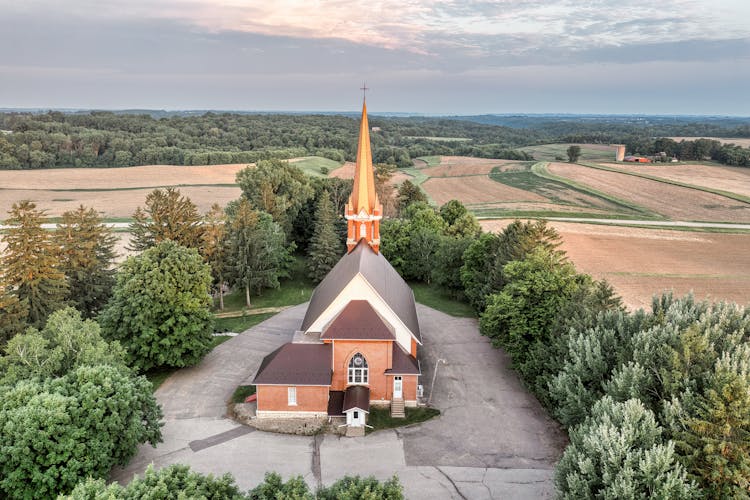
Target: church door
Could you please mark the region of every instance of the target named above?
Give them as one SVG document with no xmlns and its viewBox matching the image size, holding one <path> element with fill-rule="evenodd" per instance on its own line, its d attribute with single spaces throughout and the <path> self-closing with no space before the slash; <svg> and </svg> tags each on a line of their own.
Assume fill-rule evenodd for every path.
<svg viewBox="0 0 750 500">
<path fill-rule="evenodd" d="M 404 397 L 402 395 L 402 377 L 400 376 L 396 376 L 394 377 L 393 398 L 395 399 Z"/>
</svg>

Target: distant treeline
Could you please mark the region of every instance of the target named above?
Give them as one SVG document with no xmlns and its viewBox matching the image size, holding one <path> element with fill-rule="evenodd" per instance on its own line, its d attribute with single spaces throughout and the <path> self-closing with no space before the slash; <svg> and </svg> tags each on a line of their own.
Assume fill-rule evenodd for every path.
<svg viewBox="0 0 750 500">
<path fill-rule="evenodd" d="M 359 119 L 350 116 L 330 115 L 235 114 L 231 113 L 177 114 L 167 116 L 99 111 L 69 114 L 54 111 L 46 113 L 0 113 L 0 169 L 19 169 L 66 167 L 120 167 L 153 164 L 194 165 L 255 162 L 264 159 L 318 155 L 338 161 L 355 160 Z M 655 146 L 653 138 L 666 135 L 750 136 L 750 126 L 738 119 L 707 119 L 707 123 L 686 121 L 680 118 L 643 119 L 603 118 L 502 117 L 511 126 L 477 123 L 484 117 L 473 117 L 475 121 L 450 118 L 410 117 L 373 117 L 369 120 L 375 131 L 371 134 L 374 161 L 408 167 L 415 157 L 433 155 L 455 155 L 507 159 L 532 160 L 530 156 L 517 148 L 530 145 L 559 142 L 627 143 L 629 152 L 648 154 L 668 150 Z M 706 154 L 680 152 L 679 159 L 700 159 L 706 155 L 727 164 L 747 166 L 749 150 L 713 144 Z M 692 149 L 706 150 L 702 144 Z M 673 147 L 689 149 L 689 145 Z"/>
</svg>

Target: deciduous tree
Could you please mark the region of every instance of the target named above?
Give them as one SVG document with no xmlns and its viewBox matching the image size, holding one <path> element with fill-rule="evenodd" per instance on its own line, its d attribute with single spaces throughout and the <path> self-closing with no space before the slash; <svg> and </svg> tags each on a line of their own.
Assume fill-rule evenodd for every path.
<svg viewBox="0 0 750 500">
<path fill-rule="evenodd" d="M 314 191 L 307 177 L 299 168 L 284 161 L 274 159 L 259 161 L 255 167 L 248 167 L 237 173 L 237 182 L 241 187 L 244 198 L 248 200 L 253 208 L 266 212 L 282 227 L 287 237 L 291 242 L 293 222 L 304 203 L 314 196 Z"/>
<path fill-rule="evenodd" d="M 568 157 L 568 162 L 573 163 L 577 162 L 580 156 L 581 150 L 580 146 L 576 145 L 572 145 L 568 147 L 566 152 Z"/>
<path fill-rule="evenodd" d="M 127 351 L 131 362 L 141 370 L 164 366 L 181 367 L 195 364 L 209 351 L 211 343 L 212 323 L 210 288 L 211 279 L 210 268 L 201 258 L 197 250 L 183 247 L 168 239 L 138 255 L 128 258 L 119 270 L 112 298 L 99 317 L 106 338 L 119 341 Z"/>
<path fill-rule="evenodd" d="M 416 185 L 407 179 L 398 187 L 397 204 L 398 213 L 400 214 L 411 204 L 415 202 L 422 202 L 427 203 L 428 201 L 427 197 L 420 187 Z"/>
<path fill-rule="evenodd" d="M 210 211 L 205 215 L 200 252 L 204 259 L 209 265 L 211 269 L 213 288 L 218 292 L 219 298 L 219 306 L 220 310 L 224 310 L 224 288 L 226 281 L 227 260 L 229 252 L 226 223 L 227 223 L 226 212 L 217 204 L 213 204 Z"/>
</svg>

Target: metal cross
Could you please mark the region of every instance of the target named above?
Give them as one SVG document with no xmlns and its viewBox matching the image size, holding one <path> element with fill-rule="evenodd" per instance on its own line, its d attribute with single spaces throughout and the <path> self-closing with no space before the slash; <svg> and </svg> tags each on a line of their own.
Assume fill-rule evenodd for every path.
<svg viewBox="0 0 750 500">
<path fill-rule="evenodd" d="M 363 100 L 366 99 L 366 91 L 370 89 L 366 86 L 366 83 L 363 83 L 363 87 L 359 89 L 362 90 L 363 90 Z"/>
</svg>

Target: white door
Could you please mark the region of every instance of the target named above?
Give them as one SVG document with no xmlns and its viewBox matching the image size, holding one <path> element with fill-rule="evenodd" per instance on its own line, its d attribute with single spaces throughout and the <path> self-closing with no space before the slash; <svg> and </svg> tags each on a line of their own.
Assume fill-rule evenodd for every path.
<svg viewBox="0 0 750 500">
<path fill-rule="evenodd" d="M 360 426 L 364 425 L 364 412 L 355 410 L 347 413 L 347 425 L 352 426 Z"/>
<path fill-rule="evenodd" d="M 398 398 L 402 398 L 402 377 L 400 376 L 395 376 L 394 378 L 393 397 L 394 399 Z"/>
</svg>

